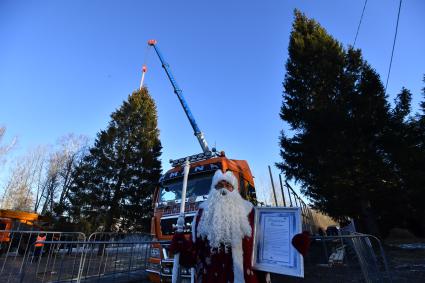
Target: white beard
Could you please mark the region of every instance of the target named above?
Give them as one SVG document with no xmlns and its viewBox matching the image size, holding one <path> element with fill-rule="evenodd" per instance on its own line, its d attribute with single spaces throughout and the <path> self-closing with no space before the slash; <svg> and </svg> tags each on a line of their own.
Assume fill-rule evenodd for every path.
<svg viewBox="0 0 425 283">
<path fill-rule="evenodd" d="M 241 247 L 242 239 L 246 236 L 251 236 L 252 230 L 248 219 L 248 215 L 252 208 L 252 204 L 242 198 L 237 190 L 230 192 L 225 189 L 218 189 L 211 188 L 208 198 L 202 205 L 204 210 L 197 228 L 197 236 L 208 240 L 211 249 L 220 249 L 221 245 L 223 244 L 227 253 L 230 248 Z M 222 195 L 222 191 L 227 194 Z"/>
</svg>

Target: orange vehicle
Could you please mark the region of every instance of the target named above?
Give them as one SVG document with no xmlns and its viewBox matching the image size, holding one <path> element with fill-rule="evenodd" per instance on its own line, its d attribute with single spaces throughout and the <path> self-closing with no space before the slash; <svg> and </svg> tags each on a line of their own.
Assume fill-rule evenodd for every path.
<svg viewBox="0 0 425 283">
<path fill-rule="evenodd" d="M 19 231 L 28 230 L 33 230 L 35 224 L 38 228 L 39 221 L 41 220 L 39 214 L 22 211 L 12 210 L 0 209 L 0 255 L 5 248 L 10 245 L 11 237 L 11 233 L 8 231 L 14 231 L 21 230 Z"/>
<path fill-rule="evenodd" d="M 244 160 L 236 160 L 228 159 L 223 152 L 209 156 L 200 154 L 189 157 L 196 160 L 191 161 L 187 187 L 184 232 L 189 239 L 190 235 L 192 222 L 200 204 L 206 199 L 209 192 L 213 175 L 218 168 L 224 171 L 232 171 L 239 180 L 240 193 L 242 197 L 250 201 L 255 205 L 257 204 L 253 178 L 248 163 Z M 175 232 L 180 207 L 183 176 L 183 167 L 181 163 L 185 160 L 182 159 L 174 161 L 175 167 L 166 172 L 161 179 L 160 185 L 156 190 L 154 196 L 154 214 L 151 224 L 151 233 L 155 239 L 160 241 L 171 240 Z M 157 244 L 152 246 L 147 269 L 149 279 L 153 282 L 171 282 L 172 271 L 173 267 L 173 256 L 168 250 L 166 245 Z M 183 279 L 189 280 L 190 276 L 190 271 L 183 268 L 181 271 Z"/>
<path fill-rule="evenodd" d="M 36 222 L 39 220 L 39 215 L 35 213 L 32 213 L 23 211 L 3 209 L 0 209 L 0 230 L 24 230 L 19 228 L 23 227 L 32 226 Z"/>
</svg>

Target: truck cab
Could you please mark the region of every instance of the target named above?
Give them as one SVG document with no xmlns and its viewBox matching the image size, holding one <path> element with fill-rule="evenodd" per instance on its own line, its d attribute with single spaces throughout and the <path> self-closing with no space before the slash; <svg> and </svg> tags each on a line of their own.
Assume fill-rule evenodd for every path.
<svg viewBox="0 0 425 283">
<path fill-rule="evenodd" d="M 221 154 L 203 159 L 200 153 L 198 156 L 200 160 L 191 161 L 187 186 L 185 212 L 185 223 L 184 232 L 187 238 L 191 236 L 192 223 L 200 204 L 207 199 L 210 189 L 213 176 L 216 170 L 220 169 L 224 172 L 228 171 L 232 171 L 239 181 L 239 192 L 243 198 L 250 201 L 255 205 L 257 204 L 256 196 L 253 178 L 248 163 L 244 160 L 238 160 L 228 159 L 223 152 Z M 162 241 L 171 240 L 176 230 L 176 226 L 180 211 L 181 196 L 183 177 L 183 166 L 184 158 L 174 162 L 175 166 L 164 174 L 160 180 L 160 184 L 155 191 L 153 200 L 154 210 L 154 214 L 151 224 L 151 233 L 155 240 Z M 158 244 L 152 245 L 148 262 L 148 276 L 151 282 L 171 282 L 172 271 L 173 267 L 173 256 L 169 251 L 167 245 Z M 181 272 L 183 278 L 190 279 L 190 271 L 182 268 Z"/>
<path fill-rule="evenodd" d="M 13 237 L 13 233 L 21 231 L 31 230 L 35 230 L 39 229 L 38 223 L 40 225 L 41 218 L 38 214 L 29 212 L 14 210 L 4 209 L 0 209 L 0 255 L 12 247 L 12 248 L 19 247 L 19 253 L 23 253 L 23 248 L 26 244 L 29 239 L 25 236 L 23 240 L 21 237 Z"/>
</svg>

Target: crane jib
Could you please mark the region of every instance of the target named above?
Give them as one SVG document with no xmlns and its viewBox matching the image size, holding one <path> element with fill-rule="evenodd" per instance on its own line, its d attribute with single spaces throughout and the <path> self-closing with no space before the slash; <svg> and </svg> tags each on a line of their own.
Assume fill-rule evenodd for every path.
<svg viewBox="0 0 425 283">
<path fill-rule="evenodd" d="M 173 86 L 174 92 L 177 96 L 192 127 L 194 131 L 194 134 L 197 138 L 200 144 L 203 151 L 205 152 L 209 151 L 208 145 L 201 131 L 196 122 L 194 117 L 189 108 L 184 98 L 182 91 L 175 80 L 171 72 L 169 64 L 165 62 L 163 57 L 156 44 L 156 41 L 149 41 L 148 44 L 154 47 L 154 49 L 159 58 L 164 69 L 170 82 Z"/>
<path fill-rule="evenodd" d="M 168 77 L 174 89 L 174 93 L 177 95 L 180 102 L 184 110 L 195 133 L 195 135 L 199 134 L 201 132 L 188 106 L 183 96 L 182 91 L 178 85 L 172 74 L 170 68 L 170 64 L 166 63 L 161 53 L 156 45 L 153 45 L 154 48 L 157 54 Z"/>
<path fill-rule="evenodd" d="M 176 90 L 175 92 L 176 94 L 179 98 L 179 100 L 182 106 L 185 110 L 185 112 L 193 129 L 195 133 L 196 136 L 198 134 L 201 133 L 201 132 L 198 126 L 195 121 L 195 120 L 184 99 L 182 99 L 181 95 L 181 90 Z"/>
</svg>

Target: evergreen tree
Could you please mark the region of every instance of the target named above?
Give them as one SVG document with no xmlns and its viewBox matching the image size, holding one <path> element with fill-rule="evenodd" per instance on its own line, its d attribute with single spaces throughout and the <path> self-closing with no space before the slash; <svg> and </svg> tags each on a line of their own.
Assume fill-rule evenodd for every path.
<svg viewBox="0 0 425 283">
<path fill-rule="evenodd" d="M 422 136 L 421 143 L 424 149 L 425 149 L 425 86 L 424 86 L 422 90 L 422 93 L 423 99 L 420 104 L 420 108 L 421 112 L 418 115 L 418 119 L 417 117 L 418 123 L 418 127 L 421 132 L 422 132 Z M 425 84 L 425 74 L 423 77 L 423 83 Z"/>
<path fill-rule="evenodd" d="M 388 126 L 390 115 L 390 108 L 379 75 L 362 59 L 360 50 L 350 48 L 346 50 L 315 21 L 296 11 L 288 49 L 289 55 L 286 66 L 283 101 L 280 117 L 292 127 L 290 135 L 282 131 L 280 139 L 282 162 L 277 164 L 287 177 L 294 179 L 302 185 L 303 191 L 312 201 L 315 207 L 335 218 L 342 220 L 348 217 L 356 219 L 362 230 L 376 235 L 392 215 L 390 203 L 383 201 L 390 199 L 392 194 L 398 194 L 399 180 L 388 163 L 385 148 L 385 130 Z"/>
<path fill-rule="evenodd" d="M 162 147 L 159 138 L 159 131 L 157 127 L 157 116 L 156 107 L 146 88 L 132 93 L 119 109 L 111 114 L 111 120 L 106 130 L 102 130 L 97 136 L 94 146 L 90 148 L 89 153 L 77 167 L 73 174 L 73 181 L 69 198 L 69 213 L 75 222 L 87 225 L 88 230 L 102 229 L 104 231 L 110 231 L 119 229 L 123 231 L 136 230 L 148 230 L 152 212 L 152 195 L 161 173 L 161 163 L 159 159 Z"/>
<path fill-rule="evenodd" d="M 405 180 L 407 193 L 409 197 L 409 228 L 421 236 L 425 236 L 425 207 L 423 204 L 425 200 L 425 176 L 424 172 L 425 164 L 425 88 L 423 88 L 423 100 L 420 104 L 420 113 L 406 122 L 408 131 L 405 139 L 407 140 L 406 145 L 407 149 L 402 160 L 401 167 Z"/>
</svg>

